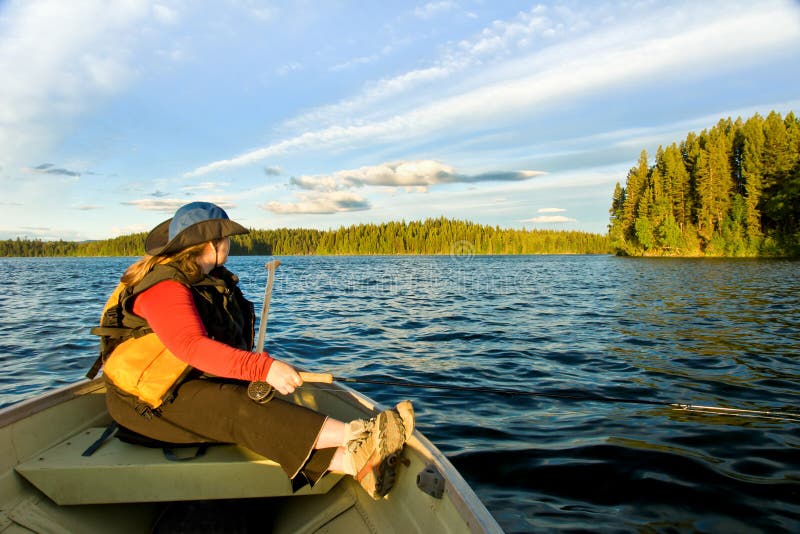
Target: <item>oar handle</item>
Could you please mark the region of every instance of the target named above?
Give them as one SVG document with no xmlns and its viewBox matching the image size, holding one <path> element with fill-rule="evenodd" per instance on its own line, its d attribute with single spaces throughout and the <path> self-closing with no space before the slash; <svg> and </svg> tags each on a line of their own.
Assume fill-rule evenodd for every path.
<svg viewBox="0 0 800 534">
<path fill-rule="evenodd" d="M 333 375 L 329 373 L 320 373 L 302 372 L 298 372 L 304 382 L 315 383 L 325 383 L 329 384 L 333 382 Z"/>
</svg>

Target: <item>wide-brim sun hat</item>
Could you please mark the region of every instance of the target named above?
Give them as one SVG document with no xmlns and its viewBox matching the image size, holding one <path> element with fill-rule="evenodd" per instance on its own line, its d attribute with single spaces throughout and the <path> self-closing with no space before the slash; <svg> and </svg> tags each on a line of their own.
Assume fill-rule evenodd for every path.
<svg viewBox="0 0 800 534">
<path fill-rule="evenodd" d="M 164 255 L 180 251 L 193 245 L 221 239 L 229 236 L 250 233 L 247 228 L 229 219 L 228 214 L 220 207 L 210 202 L 192 202 L 179 208 L 173 217 L 157 225 L 148 235 L 145 241 L 145 250 L 147 254 L 153 256 Z"/>
</svg>

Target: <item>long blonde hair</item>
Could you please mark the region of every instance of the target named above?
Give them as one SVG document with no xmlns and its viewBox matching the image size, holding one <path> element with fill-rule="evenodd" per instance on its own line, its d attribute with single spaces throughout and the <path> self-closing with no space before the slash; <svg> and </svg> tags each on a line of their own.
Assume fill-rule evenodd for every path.
<svg viewBox="0 0 800 534">
<path fill-rule="evenodd" d="M 191 280 L 200 279 L 204 275 L 196 260 L 203 253 L 208 242 L 198 244 L 188 247 L 171 255 L 159 256 L 146 255 L 136 262 L 127 268 L 125 272 L 121 278 L 121 282 L 127 286 L 131 286 L 141 281 L 156 265 L 170 263 L 174 263 Z"/>
</svg>

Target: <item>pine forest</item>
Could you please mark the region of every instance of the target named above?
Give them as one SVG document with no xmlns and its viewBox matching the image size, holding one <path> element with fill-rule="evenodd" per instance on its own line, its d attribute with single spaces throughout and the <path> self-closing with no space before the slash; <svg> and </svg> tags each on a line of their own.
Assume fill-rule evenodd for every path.
<svg viewBox="0 0 800 534">
<path fill-rule="evenodd" d="M 757 114 L 746 120 L 721 119 L 714 127 L 699 134 L 689 133 L 681 143 L 658 148 L 652 166 L 646 152 L 642 152 L 637 165 L 629 170 L 624 188 L 617 184 L 610 209 L 609 241 L 613 252 L 622 255 L 647 256 L 800 256 L 800 122 L 790 111 L 785 118 L 773 111 L 765 119 Z"/>
<path fill-rule="evenodd" d="M 438 217 L 419 222 L 395 222 L 357 225 L 331 230 L 299 229 L 252 230 L 249 234 L 232 237 L 232 255 L 383 255 L 406 254 L 436 255 L 509 254 L 608 254 L 609 248 L 606 235 L 569 231 L 509 229 Z M 145 232 L 99 241 L 81 242 L 25 240 L 21 239 L 0 241 L 0 256 L 140 256 L 144 254 Z"/>
</svg>

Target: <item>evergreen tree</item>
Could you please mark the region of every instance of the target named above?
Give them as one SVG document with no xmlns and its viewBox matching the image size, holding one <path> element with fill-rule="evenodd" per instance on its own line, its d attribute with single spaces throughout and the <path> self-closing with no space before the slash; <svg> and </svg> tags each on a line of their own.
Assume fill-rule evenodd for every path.
<svg viewBox="0 0 800 534">
<path fill-rule="evenodd" d="M 647 185 L 649 171 L 647 153 L 643 150 L 640 155 L 638 165 L 630 170 L 628 174 L 625 189 L 626 193 L 623 208 L 623 219 L 622 232 L 625 237 L 634 237 L 635 232 L 634 225 L 638 215 L 637 210 L 640 204 L 641 197 Z"/>
<path fill-rule="evenodd" d="M 698 134 L 689 133 L 681 143 L 658 149 L 654 167 L 647 170 L 645 158 L 640 157 L 638 166 L 630 170 L 624 188 L 618 185 L 613 195 L 610 215 L 609 236 L 612 248 L 619 254 L 697 254 L 738 256 L 747 255 L 800 255 L 800 122 L 792 112 L 784 118 L 774 111 L 764 119 L 757 114 L 747 120 L 722 119 L 713 127 Z M 630 190 L 637 192 L 634 200 L 631 196 Z"/>
<path fill-rule="evenodd" d="M 757 114 L 745 122 L 740 130 L 738 140 L 741 170 L 740 177 L 744 198 L 745 207 L 744 222 L 748 244 L 747 249 L 752 252 L 757 252 L 760 246 L 762 238 L 761 224 L 761 213 L 759 209 L 759 205 L 762 194 L 762 187 L 764 142 L 763 119 Z"/>
</svg>

